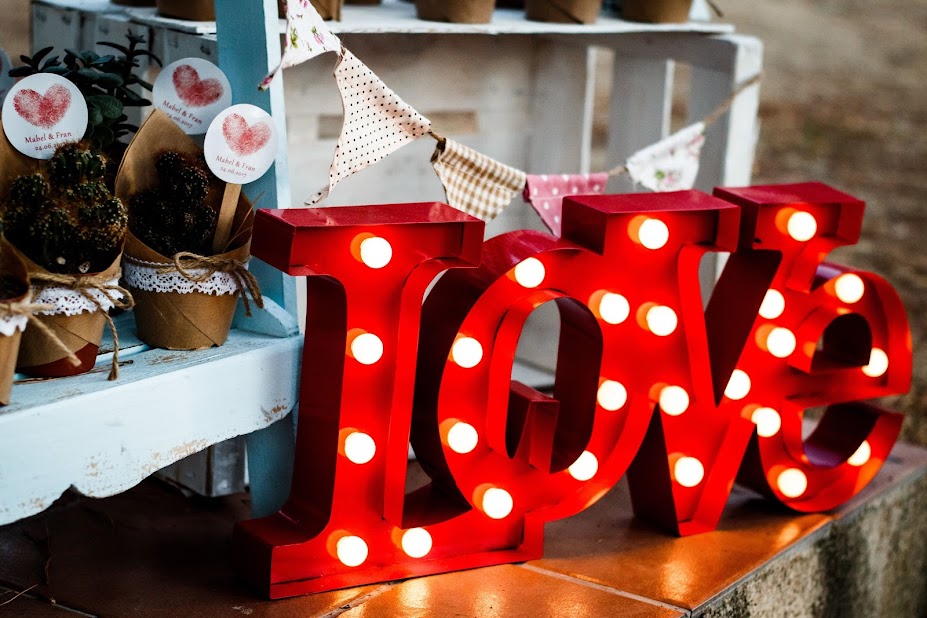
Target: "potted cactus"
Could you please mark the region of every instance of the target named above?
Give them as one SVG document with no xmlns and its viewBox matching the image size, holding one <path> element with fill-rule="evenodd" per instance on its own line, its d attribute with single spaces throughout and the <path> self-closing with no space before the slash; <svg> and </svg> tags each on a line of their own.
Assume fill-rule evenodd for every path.
<svg viewBox="0 0 927 618">
<path fill-rule="evenodd" d="M 416 6 L 418 18 L 424 20 L 458 23 L 489 23 L 492 18 L 492 14 L 495 7 L 495 0 L 416 0 Z"/>
<path fill-rule="evenodd" d="M 595 22 L 601 11 L 602 5 L 602 0 L 525 0 L 526 17 L 530 20 L 563 23 L 589 24 Z"/>
</svg>

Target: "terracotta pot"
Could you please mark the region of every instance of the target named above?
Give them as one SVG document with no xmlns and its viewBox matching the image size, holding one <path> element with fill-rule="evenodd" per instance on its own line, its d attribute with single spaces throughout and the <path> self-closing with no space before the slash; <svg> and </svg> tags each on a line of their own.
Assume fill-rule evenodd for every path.
<svg viewBox="0 0 927 618">
<path fill-rule="evenodd" d="M 492 18 L 492 13 L 495 7 L 495 0 L 416 0 L 416 5 L 418 18 L 424 20 L 457 23 L 489 23 Z"/>
<path fill-rule="evenodd" d="M 526 17 L 531 20 L 547 22 L 589 24 L 595 22 L 601 12 L 602 0 L 526 0 L 525 4 L 526 10 Z"/>
<path fill-rule="evenodd" d="M 624 20 L 655 23 L 682 23 L 687 21 L 691 7 L 691 0 L 623 0 L 621 7 L 621 14 Z"/>
<path fill-rule="evenodd" d="M 21 303 L 28 302 L 29 294 L 29 277 L 25 264 L 6 241 L 0 241 L 0 273 L 6 298 L 1 298 L 0 302 L 8 307 L 7 311 L 12 312 L 14 306 Z M 9 404 L 22 332 L 15 322 L 16 318 L 12 318 L 9 322 L 5 322 L 3 330 L 11 334 L 0 333 L 0 406 Z"/>
</svg>

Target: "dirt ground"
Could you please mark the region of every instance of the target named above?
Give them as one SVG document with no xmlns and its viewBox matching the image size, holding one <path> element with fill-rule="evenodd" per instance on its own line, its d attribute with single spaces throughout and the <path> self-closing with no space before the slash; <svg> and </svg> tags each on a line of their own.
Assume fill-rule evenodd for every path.
<svg viewBox="0 0 927 618">
<path fill-rule="evenodd" d="M 756 183 L 820 180 L 863 199 L 869 204 L 860 244 L 837 251 L 833 259 L 881 274 L 895 285 L 905 302 L 912 325 L 915 354 L 915 379 L 910 393 L 887 403 L 907 413 L 904 437 L 927 445 L 927 250 L 925 246 L 927 211 L 922 204 L 927 188 L 927 0 L 768 0 L 761 2 L 718 0 L 727 21 L 734 23 L 739 31 L 759 36 L 765 42 L 765 70 L 761 93 L 762 130 L 754 178 Z M 0 0 L 0 44 L 14 57 L 28 48 L 28 0 Z"/>
</svg>

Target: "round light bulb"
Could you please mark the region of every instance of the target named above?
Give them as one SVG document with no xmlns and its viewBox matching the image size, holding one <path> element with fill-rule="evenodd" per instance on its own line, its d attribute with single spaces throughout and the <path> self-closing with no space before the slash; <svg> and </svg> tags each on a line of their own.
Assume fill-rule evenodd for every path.
<svg viewBox="0 0 927 618">
<path fill-rule="evenodd" d="M 647 311 L 645 319 L 649 330 L 654 334 L 658 336 L 667 336 L 674 332 L 678 324 L 678 319 L 676 314 L 671 308 L 660 305 L 656 305 Z"/>
<path fill-rule="evenodd" d="M 812 239 L 817 231 L 817 222 L 813 215 L 807 212 L 800 211 L 792 214 L 787 221 L 787 229 L 790 236 L 796 241 L 803 242 Z"/>
<path fill-rule="evenodd" d="M 493 487 L 486 490 L 482 499 L 482 511 L 489 517 L 493 519 L 503 519 L 510 514 L 513 508 L 513 498 L 506 490 L 499 488 Z"/>
<path fill-rule="evenodd" d="M 861 466 L 867 463 L 871 457 L 871 447 L 868 441 L 864 440 L 852 456 L 848 458 L 847 463 L 855 467 Z"/>
<path fill-rule="evenodd" d="M 368 556 L 368 547 L 365 541 L 359 537 L 355 536 L 345 536 L 338 540 L 336 544 L 336 551 L 339 561 L 346 566 L 351 567 L 355 567 L 359 566 L 365 562 Z"/>
<path fill-rule="evenodd" d="M 648 249 L 655 250 L 662 248 L 667 243 L 669 235 L 669 230 L 665 223 L 658 219 L 647 218 L 640 226 L 638 232 L 638 236 L 641 244 Z"/>
<path fill-rule="evenodd" d="M 351 432 L 345 439 L 344 448 L 345 456 L 352 462 L 356 464 L 365 464 L 372 460 L 376 452 L 376 445 L 374 440 L 367 434 L 360 432 Z"/>
<path fill-rule="evenodd" d="M 451 359 L 458 365 L 463 368 L 471 368 L 480 363 L 483 355 L 483 350 L 480 342 L 473 338 L 469 337 L 460 337 L 453 343 L 451 351 Z"/>
<path fill-rule="evenodd" d="M 766 341 L 766 347 L 770 354 L 778 358 L 786 358 L 792 354 L 796 348 L 796 340 L 795 336 L 789 329 L 781 327 L 775 327 L 770 332 Z"/>
<path fill-rule="evenodd" d="M 466 454 L 472 452 L 478 444 L 479 437 L 475 428 L 470 424 L 463 422 L 456 422 L 449 430 L 447 436 L 447 443 L 449 448 L 453 451 L 459 454 Z"/>
<path fill-rule="evenodd" d="M 781 427 L 781 418 L 779 414 L 775 409 L 767 407 L 759 407 L 753 413 L 751 417 L 752 422 L 756 425 L 757 432 L 760 437 L 768 438 L 777 434 Z"/>
<path fill-rule="evenodd" d="M 785 300 L 783 294 L 777 290 L 771 289 L 767 292 L 761 304 L 759 311 L 760 316 L 766 319 L 775 319 L 783 314 L 785 307 Z"/>
<path fill-rule="evenodd" d="M 597 401 L 602 408 L 608 411 L 615 411 L 623 407 L 627 401 L 627 390 L 621 383 L 610 380 L 604 380 L 599 387 L 597 393 Z"/>
<path fill-rule="evenodd" d="M 807 488 L 807 477 L 801 470 L 794 468 L 790 468 L 783 471 L 778 477 L 776 483 L 781 493 L 789 498 L 796 498 L 804 494 Z"/>
<path fill-rule="evenodd" d="M 725 396 L 733 400 L 740 400 L 747 396 L 751 388 L 751 381 L 748 375 L 743 371 L 735 368 L 724 392 Z"/>
<path fill-rule="evenodd" d="M 403 550 L 409 557 L 416 558 L 421 558 L 427 555 L 431 551 L 433 544 L 433 539 L 429 532 L 422 528 L 411 528 L 404 532 L 401 539 L 401 546 Z"/>
<path fill-rule="evenodd" d="M 379 337 L 371 333 L 362 333 L 352 340 L 350 347 L 353 358 L 362 364 L 367 365 L 371 365 L 379 361 L 383 354 L 383 344 Z"/>
<path fill-rule="evenodd" d="M 373 269 L 378 269 L 384 267 L 391 261 L 392 255 L 392 248 L 389 242 L 383 238 L 374 236 L 367 238 L 360 243 L 360 256 L 364 264 Z"/>
<path fill-rule="evenodd" d="M 526 259 L 515 266 L 514 271 L 515 280 L 522 286 L 526 288 L 534 288 L 540 285 L 544 280 L 546 273 L 545 267 L 541 261 L 534 257 Z"/>
<path fill-rule="evenodd" d="M 569 466 L 568 473 L 575 479 L 579 481 L 587 481 L 594 477 L 598 470 L 598 460 L 590 451 L 584 451 L 577 459 L 574 463 Z"/>
<path fill-rule="evenodd" d="M 865 285 L 862 279 L 858 275 L 851 273 L 846 273 L 837 278 L 834 285 L 836 295 L 839 300 L 848 304 L 853 304 L 859 301 L 863 297 L 865 290 Z"/>
<path fill-rule="evenodd" d="M 602 296 L 599 305 L 599 313 L 603 321 L 609 324 L 615 325 L 624 322 L 628 317 L 630 313 L 630 306 L 626 298 L 620 294 L 607 292 Z"/>
<path fill-rule="evenodd" d="M 659 397 L 659 404 L 662 411 L 671 416 L 678 416 L 685 412 L 688 408 L 690 403 L 690 399 L 686 390 L 679 386 L 672 385 L 664 387 L 660 392 Z"/>
<path fill-rule="evenodd" d="M 677 483 L 684 487 L 690 488 L 696 486 L 701 483 L 704 477 L 704 466 L 697 458 L 685 456 L 678 459 L 674 467 L 674 476 Z"/>
<path fill-rule="evenodd" d="M 873 348 L 870 355 L 870 359 L 868 364 L 862 368 L 863 373 L 870 377 L 880 377 L 885 374 L 888 368 L 889 362 L 887 355 L 881 348 Z"/>
</svg>

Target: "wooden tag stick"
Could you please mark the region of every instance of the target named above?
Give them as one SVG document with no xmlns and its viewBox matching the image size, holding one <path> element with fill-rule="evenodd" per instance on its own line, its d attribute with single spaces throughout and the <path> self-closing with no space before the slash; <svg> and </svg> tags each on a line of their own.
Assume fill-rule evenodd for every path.
<svg viewBox="0 0 927 618">
<path fill-rule="evenodd" d="M 217 222 L 212 248 L 214 254 L 218 254 L 224 251 L 228 244 L 232 225 L 237 208 L 241 191 L 241 184 L 227 183 L 224 191 Z"/>
</svg>

